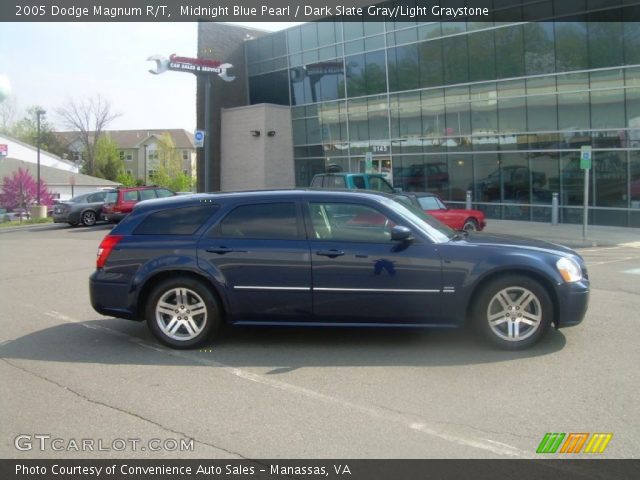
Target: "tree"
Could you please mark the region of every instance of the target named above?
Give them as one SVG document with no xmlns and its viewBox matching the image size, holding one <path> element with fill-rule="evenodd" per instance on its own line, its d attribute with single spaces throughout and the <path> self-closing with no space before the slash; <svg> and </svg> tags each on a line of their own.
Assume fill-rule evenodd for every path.
<svg viewBox="0 0 640 480">
<path fill-rule="evenodd" d="M 157 185 L 166 187 L 174 191 L 187 191 L 191 190 L 193 183 L 191 177 L 183 172 L 181 156 L 176 148 L 172 138 L 168 132 L 164 132 L 158 141 L 158 160 L 159 164 L 153 178 L 153 183 Z"/>
<path fill-rule="evenodd" d="M 115 119 L 122 114 L 113 112 L 111 105 L 108 101 L 98 94 L 93 97 L 88 99 L 79 101 L 69 100 L 67 105 L 57 109 L 56 112 L 61 118 L 64 125 L 69 129 L 77 133 L 86 156 L 85 160 L 86 164 L 86 172 L 91 175 L 96 175 L 95 157 L 97 144 L 105 128 Z"/>
<path fill-rule="evenodd" d="M 18 121 L 14 123 L 8 128 L 7 133 L 19 140 L 33 146 L 37 146 L 38 140 L 37 111 L 43 110 L 40 106 L 34 105 L 27 109 L 25 116 Z M 53 125 L 47 121 L 46 117 L 41 117 L 40 124 L 40 144 L 42 150 L 61 156 L 64 152 L 64 148 L 55 134 Z"/>
<path fill-rule="evenodd" d="M 115 180 L 117 182 L 123 185 L 123 186 L 130 187 L 138 186 L 138 183 L 136 179 L 133 175 L 122 170 L 118 174 Z"/>
<path fill-rule="evenodd" d="M 0 132 L 9 134 L 10 130 L 14 123 L 16 114 L 17 108 L 16 100 L 14 96 L 10 96 L 2 102 L 0 102 Z"/>
<path fill-rule="evenodd" d="M 95 156 L 95 175 L 99 177 L 114 181 L 115 181 L 119 174 L 124 171 L 124 163 L 120 156 L 120 151 L 117 143 L 108 135 L 103 135 L 98 141 L 96 145 Z"/>
<path fill-rule="evenodd" d="M 30 206 L 34 205 L 37 200 L 37 183 L 28 170 L 20 168 L 18 170 L 3 178 L 2 191 L 0 194 L 0 204 L 5 208 L 12 209 L 21 208 L 28 210 Z M 45 182 L 41 180 L 40 187 L 40 200 L 42 205 L 53 205 L 53 195 L 49 192 Z"/>
</svg>

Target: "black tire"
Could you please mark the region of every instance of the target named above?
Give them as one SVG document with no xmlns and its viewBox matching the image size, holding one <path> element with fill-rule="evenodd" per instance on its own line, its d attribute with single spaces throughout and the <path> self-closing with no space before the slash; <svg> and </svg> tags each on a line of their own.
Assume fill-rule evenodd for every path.
<svg viewBox="0 0 640 480">
<path fill-rule="evenodd" d="M 222 322 L 221 310 L 215 296 L 206 285 L 195 279 L 188 277 L 178 277 L 165 280 L 154 287 L 148 298 L 145 308 L 145 314 L 149 328 L 159 341 L 175 349 L 187 349 L 199 347 L 218 331 Z M 174 312 L 168 311 L 156 314 L 156 308 L 161 300 L 175 308 Z M 204 316 L 200 313 L 192 313 L 188 306 L 194 306 L 201 301 L 205 307 Z M 181 300 L 175 292 L 177 289 L 186 292 L 186 297 Z M 172 333 L 163 331 L 170 329 L 172 324 L 176 331 Z M 176 328 L 177 323 L 182 324 Z M 195 334 L 199 328 L 199 333 Z"/>
<path fill-rule="evenodd" d="M 472 231 L 478 231 L 479 229 L 478 223 L 472 218 L 470 218 L 466 220 L 465 221 L 462 229 L 467 232 Z"/>
<path fill-rule="evenodd" d="M 546 334 L 553 320 L 553 304 L 547 291 L 539 282 L 527 276 L 512 274 L 491 281 L 478 295 L 471 310 L 471 320 L 480 333 L 493 344 L 503 349 L 510 350 L 519 350 L 527 348 L 535 344 Z M 518 335 L 523 338 L 517 340 Z"/>
<path fill-rule="evenodd" d="M 78 223 L 79 222 L 68 222 L 68 224 L 72 227 L 77 227 Z"/>
<path fill-rule="evenodd" d="M 81 215 L 81 223 L 85 226 L 89 227 L 95 225 L 97 220 L 97 216 L 95 211 L 91 210 L 86 210 L 88 211 L 84 211 Z"/>
</svg>

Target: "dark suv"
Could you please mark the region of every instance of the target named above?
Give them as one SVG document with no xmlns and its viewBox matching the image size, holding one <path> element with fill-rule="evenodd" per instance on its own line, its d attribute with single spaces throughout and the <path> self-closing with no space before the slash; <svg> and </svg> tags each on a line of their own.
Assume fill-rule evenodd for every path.
<svg viewBox="0 0 640 480">
<path fill-rule="evenodd" d="M 177 195 L 172 191 L 161 187 L 141 186 L 143 187 L 124 187 L 108 192 L 102 211 L 102 218 L 106 221 L 114 223 L 118 222 L 124 218 L 133 208 L 139 201 L 168 197 Z"/>
<path fill-rule="evenodd" d="M 288 190 L 192 195 L 143 202 L 105 237 L 98 250 L 97 267 L 90 280 L 91 305 L 101 314 L 146 321 L 160 341 L 175 348 L 193 348 L 205 342 L 223 323 L 241 325 L 436 327 L 460 326 L 469 321 L 498 346 L 513 349 L 528 347 L 541 338 L 553 322 L 558 328 L 579 324 L 586 312 L 590 287 L 583 259 L 573 250 L 553 244 L 517 237 L 455 232 L 421 211 L 383 194 L 324 190 Z"/>
</svg>

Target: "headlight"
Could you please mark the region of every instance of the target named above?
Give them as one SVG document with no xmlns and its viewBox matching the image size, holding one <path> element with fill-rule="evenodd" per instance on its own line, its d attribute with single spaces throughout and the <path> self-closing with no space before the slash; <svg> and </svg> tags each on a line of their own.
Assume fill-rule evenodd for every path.
<svg viewBox="0 0 640 480">
<path fill-rule="evenodd" d="M 556 266 L 563 278 L 567 282 L 574 282 L 578 281 L 582 279 L 582 274 L 580 266 L 574 261 L 568 258 L 564 257 L 556 261 Z"/>
</svg>

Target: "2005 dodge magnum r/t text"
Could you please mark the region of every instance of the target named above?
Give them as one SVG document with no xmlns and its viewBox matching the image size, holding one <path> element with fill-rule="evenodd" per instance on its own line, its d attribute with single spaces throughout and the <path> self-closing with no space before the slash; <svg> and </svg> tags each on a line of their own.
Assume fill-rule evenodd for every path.
<svg viewBox="0 0 640 480">
<path fill-rule="evenodd" d="M 339 191 L 287 190 L 191 195 L 142 202 L 103 240 L 98 250 L 97 267 L 90 280 L 91 305 L 101 314 L 146 321 L 159 340 L 174 348 L 196 348 L 213 335 L 223 323 L 237 325 L 452 327 L 471 323 L 492 342 L 507 349 L 526 348 L 541 339 L 552 323 L 559 328 L 579 324 L 587 311 L 590 284 L 583 259 L 573 250 L 554 244 L 509 236 L 455 232 L 421 211 L 383 194 Z"/>
</svg>

